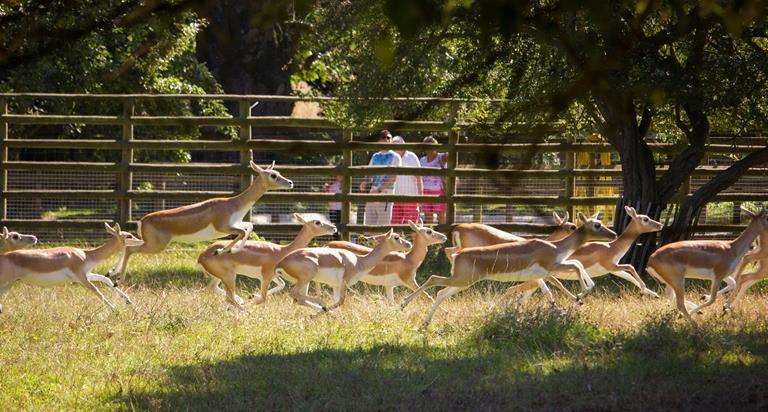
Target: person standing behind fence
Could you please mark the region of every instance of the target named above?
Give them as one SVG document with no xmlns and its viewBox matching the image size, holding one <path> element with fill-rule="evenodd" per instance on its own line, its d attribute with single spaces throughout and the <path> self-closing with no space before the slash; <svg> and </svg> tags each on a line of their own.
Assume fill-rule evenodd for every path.
<svg viewBox="0 0 768 412">
<path fill-rule="evenodd" d="M 445 183 L 443 177 L 439 176 L 422 176 L 423 186 L 423 194 L 426 196 L 445 196 Z M 443 203 L 424 203 L 421 208 L 425 215 L 425 221 L 428 223 L 434 223 L 434 214 L 437 214 L 437 221 L 442 224 L 446 221 L 445 211 L 447 206 Z M 447 153 L 438 153 L 437 150 L 430 150 L 420 160 L 421 167 L 430 168 L 445 169 L 447 162 Z M 433 136 L 428 136 L 422 141 L 426 143 L 438 144 L 437 140 Z"/>
<path fill-rule="evenodd" d="M 365 205 L 364 225 L 389 225 L 392 217 L 392 203 L 386 202 L 370 202 Z M 361 192 L 366 192 L 367 185 L 370 185 L 369 193 L 374 194 L 392 194 L 396 181 L 396 175 L 377 175 L 364 179 L 360 186 Z M 374 154 L 369 162 L 369 166 L 392 166 L 397 167 L 401 165 L 401 157 L 395 152 L 388 149 L 384 149 Z M 377 141 L 380 143 L 387 143 L 391 142 L 392 136 L 390 132 L 386 130 L 382 130 Z"/>
<path fill-rule="evenodd" d="M 421 176 L 403 175 L 398 175 L 395 186 L 394 195 L 411 195 L 418 196 L 423 195 L 423 189 Z M 393 204 L 392 219 L 391 224 L 403 224 L 409 221 L 417 222 L 419 217 L 419 204 L 415 202 L 397 203 Z M 410 150 L 395 150 L 401 157 L 403 167 L 407 167 L 420 168 L 421 166 L 418 156 Z M 395 136 L 392 140 L 393 143 L 404 143 L 404 139 L 400 136 Z"/>
</svg>

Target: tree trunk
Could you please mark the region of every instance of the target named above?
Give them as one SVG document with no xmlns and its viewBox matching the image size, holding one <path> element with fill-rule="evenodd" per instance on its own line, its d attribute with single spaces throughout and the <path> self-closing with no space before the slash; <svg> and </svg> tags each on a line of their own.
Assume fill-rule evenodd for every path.
<svg viewBox="0 0 768 412">
<path fill-rule="evenodd" d="M 209 23 L 200 33 L 197 40 L 198 58 L 205 63 L 222 86 L 226 93 L 241 94 L 287 95 L 292 91 L 290 80 L 291 72 L 289 64 L 294 54 L 296 45 L 290 31 L 281 23 L 288 18 L 290 2 L 284 1 L 256 1 L 222 0 L 211 4 L 203 13 Z M 262 102 L 253 109 L 253 114 L 290 116 L 293 103 L 266 103 Z M 237 115 L 236 106 L 229 109 L 233 115 Z"/>
<path fill-rule="evenodd" d="M 604 135 L 617 151 L 620 157 L 622 168 L 622 197 L 619 201 L 614 219 L 614 228 L 617 233 L 621 233 L 629 221 L 626 217 L 623 209 L 624 205 L 632 206 L 640 212 L 646 214 L 657 220 L 664 207 L 659 196 L 656 179 L 655 168 L 652 152 L 644 140 L 650 120 L 644 117 L 651 115 L 644 113 L 643 121 L 638 125 L 634 104 L 631 98 L 618 98 L 610 97 L 605 100 L 601 107 L 601 111 L 605 120 L 603 128 Z M 644 266 L 649 254 L 650 245 L 655 244 L 655 235 L 643 235 L 640 240 L 645 246 L 639 250 L 634 246 L 623 260 L 632 264 L 641 271 Z"/>
</svg>

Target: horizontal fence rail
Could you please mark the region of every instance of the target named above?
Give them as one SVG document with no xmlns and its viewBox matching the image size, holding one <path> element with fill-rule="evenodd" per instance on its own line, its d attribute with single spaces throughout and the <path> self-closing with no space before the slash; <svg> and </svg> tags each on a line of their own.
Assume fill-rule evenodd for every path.
<svg viewBox="0 0 768 412">
<path fill-rule="evenodd" d="M 352 223 L 350 219 L 351 204 L 367 202 L 447 203 L 446 222 L 436 227 L 448 231 L 455 225 L 455 205 L 532 205 L 564 208 L 573 214 L 574 207 L 615 205 L 619 195 L 578 196 L 574 190 L 576 178 L 621 178 L 620 168 L 579 168 L 574 160 L 577 153 L 613 153 L 608 143 L 573 141 L 561 137 L 561 125 L 516 128 L 520 134 L 547 137 L 541 142 L 476 143 L 461 138 L 471 135 L 473 126 L 497 127 L 456 120 L 456 112 L 461 105 L 477 103 L 505 104 L 504 100 L 421 98 L 380 99 L 389 102 L 434 103 L 444 105 L 450 109 L 446 119 L 413 121 L 387 120 L 378 122 L 374 127 L 342 127 L 326 118 L 300 118 L 285 116 L 251 116 L 251 109 L 260 102 L 327 102 L 334 99 L 321 97 L 238 95 L 108 95 L 29 93 L 0 93 L 0 222 L 18 229 L 93 229 L 101 227 L 101 221 L 94 219 L 45 220 L 37 219 L 9 219 L 7 200 L 59 200 L 92 199 L 116 203 L 114 220 L 129 228 L 135 228 L 139 216 L 133 216 L 132 206 L 135 201 L 198 201 L 237 193 L 249 185 L 253 175 L 248 164 L 254 152 L 297 152 L 341 155 L 341 164 L 326 166 L 279 165 L 277 169 L 286 176 L 343 176 L 341 193 L 283 191 L 266 193 L 260 202 L 342 202 L 340 232 L 347 239 L 350 233 L 380 230 L 384 228 Z M 74 188 L 63 190 L 47 190 L 44 182 L 37 189 L 11 189 L 8 183 L 8 171 L 54 171 L 115 173 L 117 183 L 113 189 Z M 447 190 L 445 196 L 412 196 L 353 193 L 352 177 L 383 175 L 442 176 Z M 133 178 L 136 173 L 201 173 L 238 178 L 237 190 L 223 191 L 201 190 L 138 190 L 133 187 Z M 464 194 L 456 192 L 458 178 L 518 179 L 560 179 L 562 195 Z M 447 169 L 355 166 L 352 162 L 353 153 L 384 149 L 420 151 L 438 150 L 448 154 Z M 560 169 L 501 169 L 459 166 L 458 154 L 555 153 L 565 156 Z M 157 116 L 136 112 L 137 101 L 181 100 L 217 100 L 237 102 L 239 113 L 235 116 Z M 27 99 L 66 99 L 117 103 L 122 106 L 122 115 L 9 113 L 9 103 Z M 12 136 L 10 126 L 78 125 L 120 127 L 120 137 L 110 139 L 84 135 L 84 139 L 64 138 L 19 138 Z M 231 140 L 135 139 L 136 126 L 235 127 L 240 133 Z M 135 151 L 168 151 L 170 150 L 238 152 L 240 163 L 144 163 L 135 161 Z M 99 150 L 119 153 L 115 162 L 9 160 L 9 149 Z M 443 134 L 445 143 L 376 143 L 354 140 L 354 134 L 379 129 Z M 742 155 L 764 147 L 765 138 L 740 137 L 740 144 L 728 143 L 730 133 L 723 133 L 705 148 L 708 155 Z M 306 131 L 334 131 L 340 138 L 332 139 L 253 138 L 253 129 L 288 129 L 302 133 Z M 501 223 L 493 225 L 505 230 L 537 234 L 547 233 L 553 226 L 536 223 Z M 714 199 L 720 202 L 768 201 L 768 193 L 722 193 Z M 255 229 L 267 232 L 296 232 L 296 224 L 272 223 L 255 225 Z M 705 225 L 698 225 L 699 231 L 733 233 L 743 225 Z M 651 141 L 648 145 L 655 153 L 667 154 L 679 151 L 679 146 Z M 694 171 L 693 177 L 713 177 L 726 167 L 701 166 Z M 760 168 L 746 172 L 745 177 L 768 177 L 768 169 Z M 656 172 L 662 174 L 668 167 L 660 165 Z"/>
</svg>

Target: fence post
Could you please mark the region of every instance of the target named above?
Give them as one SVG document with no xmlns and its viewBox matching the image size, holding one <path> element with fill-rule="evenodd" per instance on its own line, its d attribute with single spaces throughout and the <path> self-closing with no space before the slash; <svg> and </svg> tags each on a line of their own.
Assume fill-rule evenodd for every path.
<svg viewBox="0 0 768 412">
<path fill-rule="evenodd" d="M 458 163 L 458 154 L 456 149 L 459 139 L 459 132 L 453 127 L 448 134 L 448 155 L 446 168 L 447 176 L 445 188 L 446 216 L 446 224 L 450 229 L 446 232 L 450 232 L 455 221 L 455 209 L 454 197 L 456 190 L 456 177 L 455 173 Z M 454 103 L 451 107 L 446 123 L 455 125 L 457 113 L 459 108 L 458 104 Z"/>
<path fill-rule="evenodd" d="M 564 195 L 567 200 L 566 212 L 567 212 L 572 220 L 575 219 L 575 210 L 572 199 L 575 193 L 575 180 L 573 171 L 575 168 L 575 163 L 576 153 L 570 150 L 565 153 L 565 168 L 568 172 L 564 181 L 565 186 L 564 191 Z M 570 137 L 566 137 L 566 139 L 569 144 L 573 143 L 573 139 Z"/>
<path fill-rule="evenodd" d="M 8 113 L 8 103 L 6 98 L 0 98 L 0 115 L 3 115 L 0 119 L 0 220 L 7 220 L 7 202 L 4 194 L 7 189 L 8 183 L 8 178 L 7 170 L 3 167 L 8 160 L 8 149 L 6 145 L 9 129 L 8 124 L 4 116 Z"/>
<path fill-rule="evenodd" d="M 240 121 L 238 138 L 242 142 L 249 142 L 252 138 L 252 128 L 248 122 L 251 112 L 250 100 L 239 100 L 239 106 L 238 117 Z M 252 184 L 253 175 L 250 171 L 250 163 L 253 158 L 251 149 L 240 148 L 239 152 L 240 162 L 242 169 L 240 175 L 239 188 L 241 192 L 247 189 Z M 252 222 L 252 209 L 245 215 L 246 222 Z"/>
<path fill-rule="evenodd" d="M 341 236 L 343 240 L 350 241 L 350 233 L 348 226 L 350 222 L 351 204 L 350 200 L 346 197 L 351 193 L 352 181 L 352 177 L 349 173 L 353 160 L 353 154 L 351 149 L 344 149 L 342 153 L 342 169 L 344 173 L 341 190 L 342 196 L 345 198 L 342 202 L 341 217 Z M 343 143 L 349 143 L 352 139 L 352 132 L 349 130 L 343 130 Z"/>
<path fill-rule="evenodd" d="M 134 137 L 134 127 L 132 121 L 134 115 L 135 103 L 134 99 L 126 99 L 123 104 L 123 117 L 121 147 L 121 154 L 118 177 L 119 183 L 118 187 L 119 193 L 118 207 L 116 219 L 119 224 L 125 229 L 127 222 L 131 220 L 131 215 L 132 201 L 128 198 L 128 193 L 132 188 L 132 174 L 130 170 L 130 165 L 133 161 L 133 151 L 131 143 Z"/>
</svg>

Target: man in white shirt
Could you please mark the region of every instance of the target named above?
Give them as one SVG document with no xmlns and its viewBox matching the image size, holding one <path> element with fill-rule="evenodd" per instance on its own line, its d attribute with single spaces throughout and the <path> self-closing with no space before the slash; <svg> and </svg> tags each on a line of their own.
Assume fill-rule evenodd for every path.
<svg viewBox="0 0 768 412">
<path fill-rule="evenodd" d="M 423 195 L 423 189 L 421 176 L 398 175 L 395 186 L 394 195 Z M 409 203 L 396 203 L 393 205 L 392 218 L 391 224 L 403 224 L 410 220 L 414 222 L 418 221 L 419 215 L 419 205 L 414 201 Z M 401 157 L 403 167 L 409 167 L 420 168 L 421 166 L 418 156 L 411 151 L 405 150 L 395 150 Z M 395 136 L 392 140 L 393 143 L 404 143 L 404 139 L 400 136 Z"/>
</svg>

